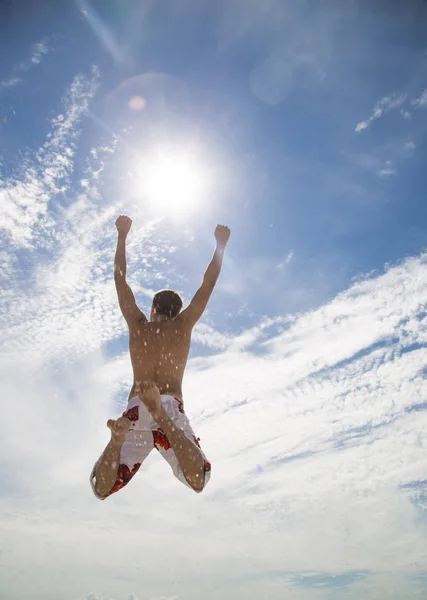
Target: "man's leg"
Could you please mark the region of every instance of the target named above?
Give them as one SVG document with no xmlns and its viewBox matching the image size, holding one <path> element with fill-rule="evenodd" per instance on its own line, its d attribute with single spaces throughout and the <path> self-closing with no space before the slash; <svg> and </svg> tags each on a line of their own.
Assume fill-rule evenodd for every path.
<svg viewBox="0 0 427 600">
<path fill-rule="evenodd" d="M 159 391 L 156 385 L 151 382 L 143 382 L 136 391 L 156 422 L 162 429 L 166 435 L 174 451 L 183 473 L 187 481 L 195 491 L 202 491 L 204 487 L 205 469 L 205 462 L 203 456 L 197 446 L 189 440 L 182 430 L 175 426 L 174 422 L 170 418 L 161 404 L 161 400 Z"/>
<path fill-rule="evenodd" d="M 107 424 L 111 431 L 111 439 L 97 463 L 95 469 L 95 475 L 96 479 L 95 488 L 96 493 L 101 497 L 106 497 L 110 492 L 116 480 L 119 466 L 120 454 L 121 449 L 131 425 L 131 421 L 125 417 L 121 417 L 116 420 L 110 419 Z"/>
</svg>

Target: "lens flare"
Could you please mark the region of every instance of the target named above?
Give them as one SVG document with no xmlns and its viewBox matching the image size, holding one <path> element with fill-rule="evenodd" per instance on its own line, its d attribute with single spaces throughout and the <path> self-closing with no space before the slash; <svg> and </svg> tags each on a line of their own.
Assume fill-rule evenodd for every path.
<svg viewBox="0 0 427 600">
<path fill-rule="evenodd" d="M 146 106 L 146 102 L 144 98 L 141 96 L 132 96 L 129 100 L 128 105 L 132 110 L 137 111 L 141 110 Z"/>
</svg>

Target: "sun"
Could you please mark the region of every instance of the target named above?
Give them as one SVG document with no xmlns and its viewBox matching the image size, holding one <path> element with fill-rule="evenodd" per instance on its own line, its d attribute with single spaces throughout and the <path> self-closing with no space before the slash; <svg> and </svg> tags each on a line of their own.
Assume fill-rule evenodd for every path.
<svg viewBox="0 0 427 600">
<path fill-rule="evenodd" d="M 184 217 L 188 215 L 204 202 L 208 179 L 206 171 L 201 162 L 193 152 L 172 151 L 168 149 L 160 149 L 154 153 L 151 153 L 139 161 L 136 170 L 135 191 L 143 200 L 146 207 L 153 213 L 160 216 Z"/>
</svg>

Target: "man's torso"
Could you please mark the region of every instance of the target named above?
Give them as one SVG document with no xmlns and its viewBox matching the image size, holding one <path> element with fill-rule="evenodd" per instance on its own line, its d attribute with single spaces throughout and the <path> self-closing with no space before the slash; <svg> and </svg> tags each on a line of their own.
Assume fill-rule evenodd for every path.
<svg viewBox="0 0 427 600">
<path fill-rule="evenodd" d="M 174 321 L 148 322 L 130 327 L 129 335 L 129 346 L 134 375 L 134 381 L 154 381 L 157 385 L 161 394 L 168 394 L 182 400 L 182 382 L 190 348 L 191 336 L 191 330 L 185 322 L 178 318 Z M 135 392 L 133 387 L 130 396 Z"/>
</svg>

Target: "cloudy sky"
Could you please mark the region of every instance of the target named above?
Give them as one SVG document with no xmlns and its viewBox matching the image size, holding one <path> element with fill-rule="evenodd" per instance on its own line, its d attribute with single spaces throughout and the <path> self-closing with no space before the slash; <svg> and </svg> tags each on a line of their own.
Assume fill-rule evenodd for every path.
<svg viewBox="0 0 427 600">
<path fill-rule="evenodd" d="M 226 0 L 98 0 L 3 0 L 0 4 L 0 390 L 3 410 L 0 422 L 0 600 L 334 600 L 423 598 L 427 582 L 427 255 L 426 251 L 427 5 L 423 0 L 392 1 Z M 199 284 L 214 247 L 213 231 L 218 221 L 233 229 L 221 277 L 206 314 L 196 328 L 184 389 L 185 407 L 213 468 L 211 481 L 201 496 L 181 485 L 154 452 L 128 487 L 102 503 L 94 499 L 87 478 L 109 437 L 105 421 L 123 412 L 132 378 L 126 327 L 117 304 L 113 279 L 116 217 L 124 212 L 134 220 L 128 243 L 128 278 L 142 309 L 148 311 L 152 292 L 167 286 L 177 289 L 188 303 Z"/>
</svg>

